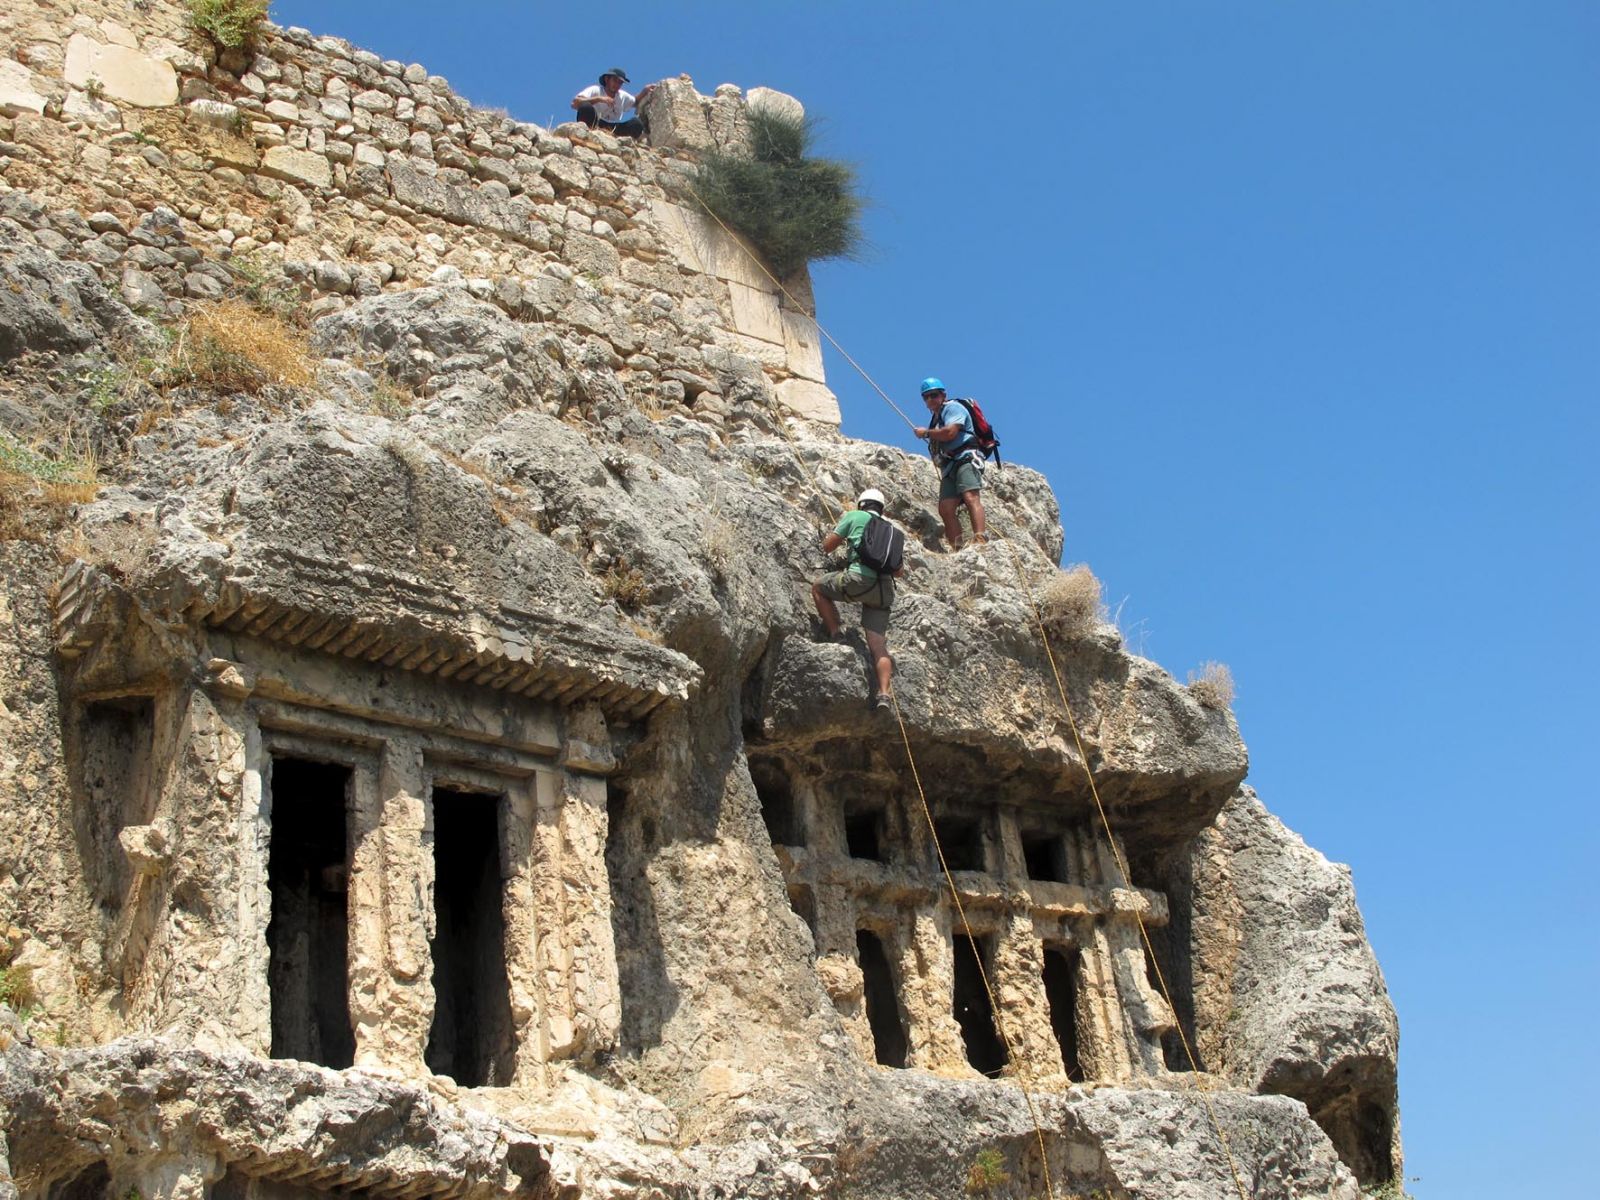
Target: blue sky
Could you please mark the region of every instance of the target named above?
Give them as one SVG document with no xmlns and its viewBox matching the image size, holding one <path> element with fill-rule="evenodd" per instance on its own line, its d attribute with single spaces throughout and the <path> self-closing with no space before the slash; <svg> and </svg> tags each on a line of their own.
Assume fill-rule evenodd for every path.
<svg viewBox="0 0 1600 1200">
<path fill-rule="evenodd" d="M 1015 459 L 1048 473 L 1061 500 L 1069 561 L 1087 561 L 1102 579 L 1133 644 L 1180 676 L 1209 658 L 1232 666 L 1254 783 L 1271 809 L 1332 859 L 1348 863 L 1402 1022 L 1402 1115 L 1412 1192 L 1422 1200 L 1593 1195 L 1593 1171 L 1584 1161 L 1600 1054 L 1588 1026 L 1600 969 L 1590 872 L 1596 859 L 1597 578 L 1600 316 L 1600 5 L 1560 1 L 1390 0 L 942 5 L 757 2 L 583 7 L 578 5 L 277 2 L 274 16 L 443 73 L 467 97 L 543 124 L 602 69 L 620 63 L 638 83 L 687 71 L 705 93 L 722 81 L 791 91 L 825 124 L 822 151 L 855 162 L 869 197 L 869 259 L 815 271 L 822 323 L 912 413 L 923 374 L 982 400 Z M 896 417 L 841 360 L 829 359 L 848 433 L 918 449 Z"/>
</svg>

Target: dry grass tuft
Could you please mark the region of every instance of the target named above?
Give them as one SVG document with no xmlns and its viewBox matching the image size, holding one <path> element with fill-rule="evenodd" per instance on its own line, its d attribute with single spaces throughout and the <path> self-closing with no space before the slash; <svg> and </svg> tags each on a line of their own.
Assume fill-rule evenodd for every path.
<svg viewBox="0 0 1600 1200">
<path fill-rule="evenodd" d="M 1219 710 L 1229 709 L 1235 696 L 1235 685 L 1230 669 L 1224 664 L 1208 660 L 1195 671 L 1190 672 L 1187 684 L 1188 689 L 1203 706 Z"/>
<path fill-rule="evenodd" d="M 315 371 L 307 338 L 275 314 L 240 299 L 230 298 L 196 308 L 182 327 L 162 373 L 167 386 L 190 385 L 229 391 L 254 392 L 269 386 L 304 388 L 314 383 Z"/>
<path fill-rule="evenodd" d="M 56 525 L 67 508 L 93 499 L 98 489 L 98 461 L 91 444 L 85 440 L 81 444 L 68 437 L 60 454 L 53 457 L 36 448 L 26 446 L 0 431 L 0 540 L 40 540 Z"/>
<path fill-rule="evenodd" d="M 1090 633 L 1107 620 L 1108 615 L 1103 601 L 1100 582 L 1085 564 L 1076 564 L 1058 572 L 1044 588 L 1040 603 L 1041 614 L 1047 629 L 1055 635 L 1065 637 L 1080 637 Z"/>
<path fill-rule="evenodd" d="M 650 588 L 644 576 L 639 570 L 628 565 L 625 560 L 618 559 L 599 579 L 602 598 L 615 601 L 624 610 L 634 611 L 643 606 L 649 598 Z"/>
</svg>

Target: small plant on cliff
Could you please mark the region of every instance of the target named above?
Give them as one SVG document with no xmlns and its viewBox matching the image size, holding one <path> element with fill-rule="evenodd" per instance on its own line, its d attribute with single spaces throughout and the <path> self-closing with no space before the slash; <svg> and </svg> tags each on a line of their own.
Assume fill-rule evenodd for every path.
<svg viewBox="0 0 1600 1200">
<path fill-rule="evenodd" d="M 1107 619 L 1100 582 L 1085 564 L 1076 564 L 1058 572 L 1044 587 L 1040 600 L 1040 612 L 1047 630 L 1054 635 L 1068 638 L 1084 636 Z"/>
<path fill-rule="evenodd" d="M 192 385 L 220 390 L 254 392 L 268 386 L 307 387 L 315 380 L 307 338 L 273 313 L 237 299 L 226 299 L 196 308 L 182 327 L 161 375 L 166 386 Z"/>
<path fill-rule="evenodd" d="M 1209 661 L 1202 664 L 1198 670 L 1190 673 L 1187 685 L 1192 695 L 1204 706 L 1219 710 L 1231 707 L 1235 694 L 1235 685 L 1229 668 L 1225 664 Z"/>
<path fill-rule="evenodd" d="M 863 201 L 857 191 L 854 169 L 846 163 L 809 156 L 815 128 L 808 120 L 774 108 L 758 107 L 747 110 L 753 150 L 751 155 L 713 150 L 704 157 L 695 184 L 700 201 L 719 219 L 750 240 L 780 278 L 789 276 L 812 261 L 857 256 L 863 243 L 860 222 Z"/>
<path fill-rule="evenodd" d="M 234 50 L 248 48 L 254 42 L 267 19 L 271 0 L 187 0 L 187 7 L 191 23 L 221 48 Z"/>
<path fill-rule="evenodd" d="M 599 579 L 602 597 L 614 601 L 625 610 L 636 610 L 648 600 L 650 588 L 642 572 L 619 559 Z"/>
<path fill-rule="evenodd" d="M 37 1005 L 39 998 L 33 982 L 32 968 L 16 965 L 13 961 L 21 939 L 20 933 L 15 940 L 9 937 L 0 941 L 0 1003 L 20 1014 L 25 1014 Z"/>
<path fill-rule="evenodd" d="M 987 1148 L 978 1152 L 969 1167 L 965 1186 L 968 1193 L 975 1195 L 988 1195 L 1010 1181 L 1010 1175 L 1004 1168 L 1004 1157 L 998 1149 Z"/>
<path fill-rule="evenodd" d="M 98 461 L 87 440 L 80 447 L 70 434 L 64 437 L 60 450 L 54 456 L 36 447 L 27 446 L 0 431 L 0 540 L 38 540 L 60 512 L 69 506 L 92 499 L 97 489 Z M 37 519 L 41 514 L 45 519 L 41 524 Z"/>
</svg>

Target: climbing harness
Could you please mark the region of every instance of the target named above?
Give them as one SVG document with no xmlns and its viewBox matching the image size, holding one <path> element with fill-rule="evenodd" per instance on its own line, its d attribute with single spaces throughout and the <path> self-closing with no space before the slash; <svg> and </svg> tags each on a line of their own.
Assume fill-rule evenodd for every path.
<svg viewBox="0 0 1600 1200">
<path fill-rule="evenodd" d="M 1010 537 L 1002 532 L 995 540 L 1006 547 L 1022 591 L 1027 596 L 1104 835 L 1123 888 L 1132 889 L 1131 876 L 1102 801 L 1039 606 Z M 1210 1091 L 1184 1029 L 1143 918 L 1136 910 L 1133 914 L 1162 995 L 1170 1011 L 1202 1103 L 1223 1152 L 1238 1200 L 1249 1200 L 1228 1138 L 1211 1101 Z M 1030 1090 L 1023 1058 L 1013 1054 L 1011 1040 L 1006 1034 L 1000 1006 L 980 953 L 974 955 L 996 1028 L 1010 1063 L 1017 1069 L 1017 1083 L 1035 1128 L 1048 1200 L 1055 1198 L 1042 1124 Z M 974 936 L 945 856 L 923 786 L 897 696 L 891 684 L 890 695 L 908 763 L 931 838 L 957 916 L 968 937 Z M 821 324 L 813 318 L 819 333 L 914 432 L 917 426 L 891 397 Z M 761 272 L 802 312 L 804 308 L 788 289 L 695 192 L 699 205 L 747 254 Z M 781 415 L 776 423 L 797 464 L 808 479 L 830 518 L 835 510 L 804 463 Z"/>
</svg>

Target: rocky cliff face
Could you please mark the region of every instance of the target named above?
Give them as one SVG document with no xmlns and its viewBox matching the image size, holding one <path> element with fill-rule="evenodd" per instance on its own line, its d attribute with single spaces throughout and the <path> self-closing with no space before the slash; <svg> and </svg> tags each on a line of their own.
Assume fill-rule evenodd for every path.
<svg viewBox="0 0 1600 1200">
<path fill-rule="evenodd" d="M 37 992 L 27 1022 L 5 1016 L 0 1114 L 13 1188 L 28 1197 L 397 1195 L 700 1196 L 1350 1196 L 1397 1173 L 1396 1024 L 1345 873 L 1304 846 L 1241 787 L 1247 760 L 1235 722 L 1091 622 L 1053 640 L 1075 738 L 1036 625 L 1063 539 L 1047 481 L 1022 467 L 991 474 L 987 495 L 995 542 L 980 551 L 942 552 L 926 460 L 839 436 L 803 278 L 778 287 L 747 248 L 696 214 L 693 154 L 743 136 L 739 90 L 663 86 L 650 148 L 478 114 L 429 73 L 295 30 L 269 33 L 255 54 L 216 54 L 169 3 L 29 5 L 0 19 L 0 315 L 4 594 L 0 594 L 0 908 L 9 974 Z M 817 640 L 807 590 L 830 521 L 866 485 L 884 490 L 911 548 L 891 631 L 898 717 L 870 713 L 862 644 Z M 307 328 L 294 370 L 250 379 L 197 373 L 181 354 L 212 316 L 294 307 Z M 83 447 L 101 456 L 98 487 L 81 483 Z"/>
</svg>

